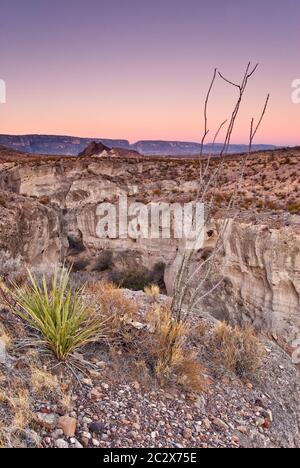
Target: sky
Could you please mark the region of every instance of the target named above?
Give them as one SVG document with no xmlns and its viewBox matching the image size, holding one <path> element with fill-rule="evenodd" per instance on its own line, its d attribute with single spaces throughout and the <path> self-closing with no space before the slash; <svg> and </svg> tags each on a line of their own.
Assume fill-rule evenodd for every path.
<svg viewBox="0 0 300 468">
<path fill-rule="evenodd" d="M 300 144 L 300 105 L 291 103 L 292 81 L 300 78 L 300 0 L 209 0 L 17 0 L 0 0 L 0 78 L 6 82 L 6 104 L 0 104 L 0 133 L 17 134 L 35 133 L 128 139 L 132 142 L 143 139 L 200 141 L 203 133 L 203 103 L 215 66 L 231 80 L 240 81 L 248 62 L 259 63 L 259 68 L 249 84 L 233 136 L 233 143 L 247 143 L 251 118 L 258 118 L 267 93 L 272 95 L 265 119 L 255 142 L 285 145 Z M 218 79 L 208 109 L 209 142 L 220 122 L 230 116 L 238 91 Z"/>
</svg>

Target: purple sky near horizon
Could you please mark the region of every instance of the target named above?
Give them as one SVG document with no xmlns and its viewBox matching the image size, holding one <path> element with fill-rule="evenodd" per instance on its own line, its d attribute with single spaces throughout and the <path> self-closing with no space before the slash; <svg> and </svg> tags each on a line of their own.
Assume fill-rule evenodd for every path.
<svg viewBox="0 0 300 468">
<path fill-rule="evenodd" d="M 134 141 L 141 139 L 155 139 L 200 141 L 203 129 L 203 102 L 214 67 L 218 67 L 225 75 L 234 80 L 240 80 L 248 60 L 261 66 L 250 83 L 233 136 L 234 143 L 247 143 L 251 118 L 259 116 L 267 92 L 271 93 L 270 107 L 255 142 L 292 145 L 300 144 L 300 105 L 291 103 L 292 81 L 300 77 L 300 36 L 299 32 L 300 0 L 252 0 L 247 2 L 236 0 L 184 0 L 97 0 L 18 0 L 0 0 L 0 79 L 5 80 L 7 88 L 7 104 L 0 104 L 0 133 L 20 134 L 39 133 L 128 139 Z M 230 115 L 236 91 L 218 80 L 209 109 L 209 125 L 212 136 L 219 123 Z"/>
</svg>

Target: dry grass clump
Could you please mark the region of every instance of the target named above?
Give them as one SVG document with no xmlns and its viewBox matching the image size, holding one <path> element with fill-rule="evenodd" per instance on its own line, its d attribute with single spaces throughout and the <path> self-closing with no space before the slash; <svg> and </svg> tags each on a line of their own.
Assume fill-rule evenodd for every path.
<svg viewBox="0 0 300 468">
<path fill-rule="evenodd" d="M 233 327 L 224 322 L 220 322 L 215 327 L 212 333 L 211 342 L 213 353 L 219 365 L 228 370 L 233 372 L 240 377 L 244 378 L 253 376 L 260 366 L 263 353 L 262 346 L 256 334 L 255 330 L 251 326 L 239 327 L 237 326 Z"/>
<path fill-rule="evenodd" d="M 57 377 L 49 372 L 39 367 L 31 367 L 31 386 L 32 390 L 36 395 L 40 395 L 44 396 L 49 395 L 58 395 L 60 387 Z"/>
<path fill-rule="evenodd" d="M 146 295 L 152 298 L 155 298 L 159 296 L 160 294 L 160 288 L 159 286 L 155 284 L 152 284 L 144 288 L 144 291 Z"/>
<path fill-rule="evenodd" d="M 0 339 L 2 343 L 5 347 L 5 348 L 9 348 L 11 345 L 11 338 L 10 334 L 9 334 L 4 326 L 0 323 Z"/>
<path fill-rule="evenodd" d="M 144 340 L 144 344 L 147 357 L 149 363 L 160 383 L 162 383 L 175 375 L 177 383 L 192 391 L 203 391 L 205 384 L 204 369 L 198 361 L 196 357 L 186 346 L 189 333 L 187 327 L 184 323 L 174 320 L 172 313 L 168 307 L 164 306 L 154 306 L 149 315 L 149 322 L 151 331 Z"/>
<path fill-rule="evenodd" d="M 115 345 L 125 345 L 131 342 L 133 338 L 133 332 L 131 324 L 134 320 L 137 312 L 137 305 L 131 300 L 125 297 L 119 287 L 112 283 L 97 283 L 87 287 L 87 292 L 93 294 L 96 301 L 97 314 L 101 320 L 106 322 L 106 329 L 107 339 L 114 342 Z"/>
<path fill-rule="evenodd" d="M 22 436 L 25 430 L 29 425 L 32 419 L 32 413 L 30 409 L 30 404 L 29 391 L 23 386 L 19 386 L 9 387 L 4 390 L 0 388 L 0 405 L 6 408 L 6 413 L 10 414 L 9 420 L 7 419 L 3 424 L 1 421 L 0 432 L 0 447 L 12 447 L 16 448 L 21 446 L 21 442 Z"/>
<path fill-rule="evenodd" d="M 300 214 L 300 202 L 293 202 L 295 203 L 290 203 L 287 208 L 290 213 L 293 214 Z"/>
</svg>

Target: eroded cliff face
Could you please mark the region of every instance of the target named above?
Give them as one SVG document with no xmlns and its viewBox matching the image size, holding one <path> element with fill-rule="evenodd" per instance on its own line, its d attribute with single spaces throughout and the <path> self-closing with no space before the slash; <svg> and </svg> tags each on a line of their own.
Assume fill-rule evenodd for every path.
<svg viewBox="0 0 300 468">
<path fill-rule="evenodd" d="M 233 318 L 238 322 L 242 322 L 248 319 L 260 329 L 271 330 L 276 335 L 283 336 L 290 342 L 299 336 L 300 324 L 300 230 L 290 226 L 284 226 L 274 229 L 267 225 L 254 225 L 235 222 L 231 227 L 225 246 L 225 274 L 231 282 L 230 294 L 231 300 L 227 307 L 228 316 Z"/>
<path fill-rule="evenodd" d="M 208 296 L 199 308 L 219 319 L 226 319 L 233 323 L 240 324 L 251 323 L 259 330 L 273 335 L 274 338 L 290 343 L 299 336 L 300 326 L 300 228 L 293 226 L 284 226 L 273 228 L 268 224 L 255 224 L 238 220 L 231 220 L 224 237 L 223 249 L 219 256 L 216 269 L 211 275 L 211 285 L 217 284 L 221 277 L 226 278 L 213 295 Z M 173 279 L 182 259 L 182 254 L 179 250 L 174 260 L 167 266 L 165 278 L 168 291 L 172 291 Z M 213 237 L 207 238 L 205 244 L 206 248 L 214 246 L 220 226 L 220 222 L 216 222 L 209 229 L 215 233 Z"/>
<path fill-rule="evenodd" d="M 169 196 L 174 193 L 184 196 L 193 194 L 196 187 L 195 182 L 186 177 L 184 167 L 177 178 L 152 162 L 108 160 L 97 161 L 92 158 L 88 160 L 79 159 L 70 161 L 60 160 L 49 162 L 3 165 L 0 175 L 0 189 L 12 195 L 10 200 L 0 204 L 0 247 L 11 250 L 13 254 L 19 253 L 31 263 L 60 261 L 67 256 L 85 258 L 92 262 L 103 250 L 110 249 L 114 254 L 114 261 L 125 265 L 141 263 L 149 268 L 161 261 L 166 264 L 165 281 L 167 289 L 170 294 L 181 256 L 181 246 L 175 240 L 117 239 L 101 239 L 97 234 L 97 205 L 105 201 L 117 203 L 119 194 L 126 194 L 134 200 L 149 202 L 155 193 Z M 269 219 L 258 223 L 236 220 L 230 223 L 224 242 L 224 258 L 222 274 L 226 279 L 217 291 L 207 298 L 201 308 L 219 318 L 227 318 L 236 323 L 251 322 L 261 330 L 272 333 L 289 343 L 300 334 L 300 228 L 296 225 L 273 224 Z M 214 235 L 206 237 L 206 247 L 213 245 Z M 218 222 L 213 229 L 218 230 Z"/>
<path fill-rule="evenodd" d="M 45 206 L 33 200 L 10 193 L 0 191 L 0 250 L 4 250 L 11 253 L 13 257 L 21 256 L 33 264 L 46 263 L 55 263 L 61 261 L 65 254 L 68 243 L 66 238 L 63 233 L 61 215 L 60 211 L 52 207 Z"/>
</svg>

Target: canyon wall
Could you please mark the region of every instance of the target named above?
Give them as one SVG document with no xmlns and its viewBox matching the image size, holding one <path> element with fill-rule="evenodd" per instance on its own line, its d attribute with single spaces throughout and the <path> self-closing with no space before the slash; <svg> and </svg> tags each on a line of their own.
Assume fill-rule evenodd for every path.
<svg viewBox="0 0 300 468">
<path fill-rule="evenodd" d="M 19 253 L 32 264 L 60 261 L 66 257 L 86 259 L 92 263 L 104 250 L 112 249 L 116 265 L 142 264 L 149 269 L 159 262 L 165 262 L 165 284 L 170 294 L 182 253 L 182 247 L 176 240 L 124 239 L 100 239 L 96 232 L 98 220 L 97 207 L 100 202 L 112 202 L 117 204 L 119 194 L 126 194 L 133 199 L 147 200 L 156 190 L 171 193 L 178 189 L 187 194 L 194 188 L 194 181 L 188 180 L 178 181 L 164 175 L 150 162 L 125 162 L 107 160 L 92 159 L 88 161 L 79 159 L 71 163 L 64 160 L 46 163 L 10 164 L 3 165 L 0 177 L 0 248 L 9 250 L 15 255 Z M 210 313 L 218 318 L 226 318 L 235 323 L 252 323 L 258 328 L 290 342 L 300 334 L 300 230 L 298 225 L 274 225 L 268 220 L 258 223 L 236 220 L 230 222 L 224 241 L 224 257 L 220 261 L 225 282 L 201 305 L 202 311 Z M 211 233 L 206 236 L 205 247 L 213 245 L 215 236 Z M 220 223 L 216 222 L 212 231 L 218 232 Z"/>
</svg>

